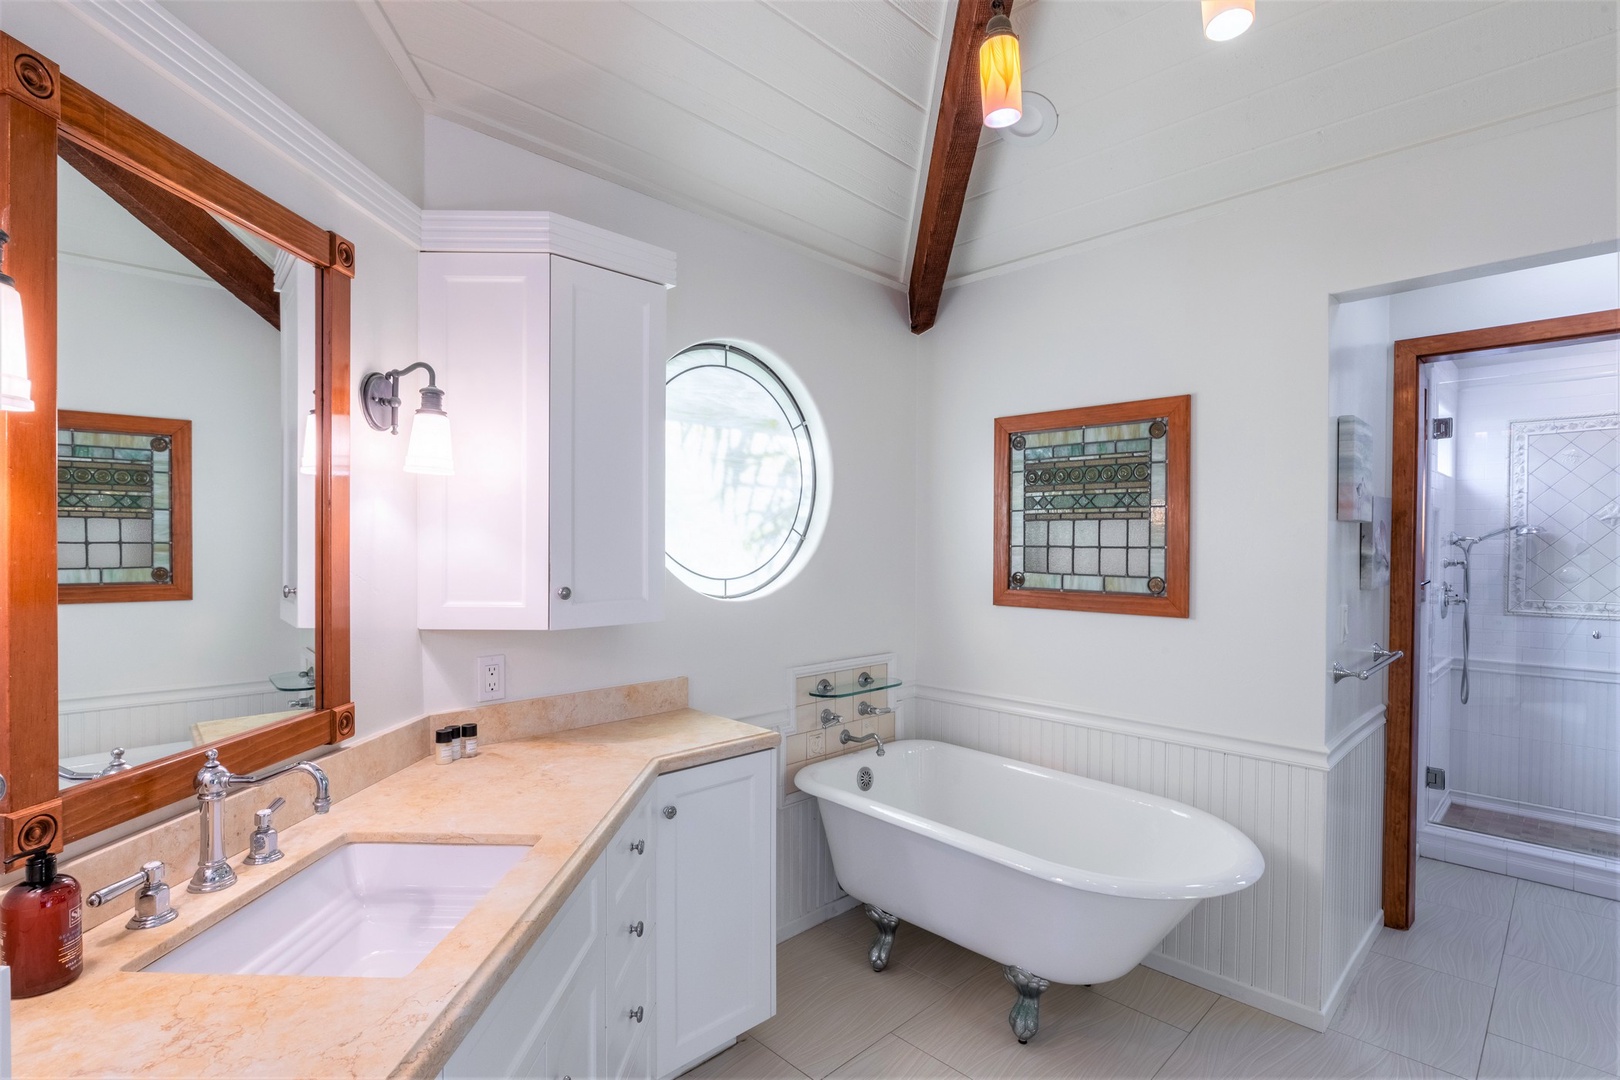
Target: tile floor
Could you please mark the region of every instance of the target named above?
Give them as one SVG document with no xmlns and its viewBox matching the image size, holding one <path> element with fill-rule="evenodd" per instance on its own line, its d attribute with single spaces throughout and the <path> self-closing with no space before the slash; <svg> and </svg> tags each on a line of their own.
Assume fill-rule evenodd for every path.
<svg viewBox="0 0 1620 1080">
<path fill-rule="evenodd" d="M 1620 974 L 1620 903 L 1428 859 L 1419 862 L 1417 928 L 1405 933 L 1384 930 L 1328 1031 L 1321 1034 L 1141 966 L 1121 980 L 1093 987 L 1055 986 L 1043 996 L 1041 1033 L 1027 1046 L 1017 1044 L 1005 1021 L 1014 994 L 993 962 L 903 923 L 888 971 L 873 974 L 865 961 L 872 928 L 857 908 L 779 945 L 778 1015 L 687 1076 L 693 1080 L 796 1080 L 1084 1077 L 1108 1078 L 1323 1077 L 1610 1078 L 1620 1072 Z"/>
</svg>

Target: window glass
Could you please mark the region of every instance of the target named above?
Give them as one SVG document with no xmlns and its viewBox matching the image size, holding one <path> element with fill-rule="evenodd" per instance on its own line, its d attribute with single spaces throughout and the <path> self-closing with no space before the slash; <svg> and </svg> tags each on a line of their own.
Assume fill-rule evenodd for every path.
<svg viewBox="0 0 1620 1080">
<path fill-rule="evenodd" d="M 810 430 L 803 411 L 783 381 L 756 357 L 731 345 L 702 344 L 683 351 L 668 362 L 666 382 L 666 563 L 674 574 L 693 589 L 720 598 L 741 598 L 765 588 L 787 570 L 804 544 L 816 497 L 816 470 Z"/>
</svg>

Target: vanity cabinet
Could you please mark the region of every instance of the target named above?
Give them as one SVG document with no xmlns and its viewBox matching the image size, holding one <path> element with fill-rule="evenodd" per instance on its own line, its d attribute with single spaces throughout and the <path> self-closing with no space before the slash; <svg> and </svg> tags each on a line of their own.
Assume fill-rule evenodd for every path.
<svg viewBox="0 0 1620 1080">
<path fill-rule="evenodd" d="M 642 622 L 661 618 L 664 571 L 664 446 L 665 284 L 547 252 L 439 252 L 419 255 L 419 356 L 435 369 L 453 431 L 454 475 L 422 478 L 419 488 L 419 625 L 422 629 L 556 629 Z"/>
<path fill-rule="evenodd" d="M 725 1046 L 775 1012 L 774 788 L 776 751 L 769 750 L 664 775 L 630 815 L 543 934 L 482 1013 L 441 1072 L 445 1080 L 479 1077 L 653 1080 L 674 1075 Z"/>
</svg>

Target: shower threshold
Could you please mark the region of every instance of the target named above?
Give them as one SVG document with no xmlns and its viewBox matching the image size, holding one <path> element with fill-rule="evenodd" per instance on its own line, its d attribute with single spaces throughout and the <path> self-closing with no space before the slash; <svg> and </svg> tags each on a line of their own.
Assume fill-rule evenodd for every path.
<svg viewBox="0 0 1620 1080">
<path fill-rule="evenodd" d="M 1513 840 L 1606 859 L 1620 859 L 1620 821 L 1608 827 L 1587 815 L 1579 815 L 1580 820 L 1568 812 L 1536 807 L 1521 808 L 1500 800 L 1489 800 L 1490 805 L 1483 805 L 1486 800 L 1460 792 L 1454 792 L 1435 820 L 1436 824 L 1499 838 Z"/>
</svg>

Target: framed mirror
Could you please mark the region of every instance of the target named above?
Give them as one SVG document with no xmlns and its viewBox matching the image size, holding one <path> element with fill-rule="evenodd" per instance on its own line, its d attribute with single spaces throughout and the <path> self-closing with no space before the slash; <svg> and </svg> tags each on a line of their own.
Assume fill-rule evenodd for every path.
<svg viewBox="0 0 1620 1080">
<path fill-rule="evenodd" d="M 0 36 L 0 203 L 8 242 L 3 265 L 22 295 L 33 410 L 4 412 L 6 586 L 0 597 L 0 626 L 9 678 L 0 694 L 0 767 L 5 859 L 42 846 L 53 848 L 187 798 L 207 747 L 237 771 L 248 772 L 354 734 L 354 708 L 349 698 L 348 523 L 349 283 L 355 270 L 353 246 L 286 209 L 84 88 L 21 43 Z"/>
</svg>

